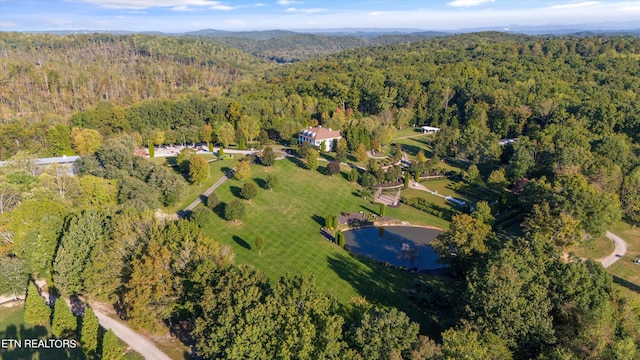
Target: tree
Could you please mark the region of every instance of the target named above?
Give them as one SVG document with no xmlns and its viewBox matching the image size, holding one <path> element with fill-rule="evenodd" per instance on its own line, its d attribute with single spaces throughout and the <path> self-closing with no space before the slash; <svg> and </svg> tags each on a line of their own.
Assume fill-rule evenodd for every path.
<svg viewBox="0 0 640 360">
<path fill-rule="evenodd" d="M 376 308 L 372 308 L 367 310 L 356 309 L 354 314 L 355 320 L 345 335 L 346 341 L 366 359 L 376 360 L 379 359 L 388 359 L 391 354 L 395 352 L 400 353 L 409 351 L 418 334 L 418 324 L 411 322 L 407 315 L 394 308 L 388 311 Z"/>
<path fill-rule="evenodd" d="M 464 176 L 464 179 L 469 182 L 474 182 L 478 180 L 480 176 L 480 173 L 478 168 L 475 164 L 471 164 L 467 170 Z"/>
<path fill-rule="evenodd" d="M 98 348 L 98 342 L 100 334 L 100 325 L 98 319 L 91 307 L 85 307 L 84 315 L 82 319 L 81 336 L 80 341 L 81 339 L 82 348 L 84 352 L 87 356 L 91 356 L 95 354 Z"/>
<path fill-rule="evenodd" d="M 206 159 L 199 155 L 194 155 L 189 161 L 189 178 L 192 183 L 196 183 L 199 185 L 204 181 L 209 178 L 210 174 L 210 170 L 209 165 Z"/>
<path fill-rule="evenodd" d="M 271 147 L 266 147 L 263 151 L 260 159 L 262 164 L 265 166 L 271 166 L 275 163 L 276 155 L 276 154 Z"/>
<path fill-rule="evenodd" d="M 64 220 L 67 214 L 67 210 L 65 206 L 57 202 L 47 199 L 32 199 L 22 202 L 12 213 L 10 227 L 13 234 L 14 251 L 21 258 L 27 261 L 31 269 L 37 277 L 46 277 L 50 275 L 59 237 L 63 230 Z"/>
<path fill-rule="evenodd" d="M 328 175 L 332 176 L 336 174 L 340 173 L 340 163 L 336 161 L 330 161 L 327 167 L 327 171 Z"/>
<path fill-rule="evenodd" d="M 25 295 L 29 281 L 30 272 L 25 261 L 16 257 L 0 256 L 0 273 L 3 274 L 0 278 L 0 294 L 6 295 L 10 295 L 17 300 L 19 296 Z"/>
<path fill-rule="evenodd" d="M 366 161 L 368 157 L 366 148 L 364 144 L 360 143 L 357 148 L 354 155 L 355 155 L 358 160 L 358 161 L 362 162 Z"/>
<path fill-rule="evenodd" d="M 29 282 L 29 284 L 25 301 L 25 308 L 24 321 L 31 324 L 43 326 L 50 324 L 51 308 L 47 304 L 44 298 L 40 294 L 37 288 L 33 282 Z"/>
<path fill-rule="evenodd" d="M 218 152 L 218 158 L 222 158 L 224 154 L 224 147 L 220 146 Z"/>
<path fill-rule="evenodd" d="M 89 129 L 83 129 L 73 128 L 71 134 L 73 146 L 77 153 L 83 155 L 87 155 L 95 153 L 99 149 L 102 144 L 102 136 L 97 130 Z"/>
<path fill-rule="evenodd" d="M 340 138 L 337 143 L 335 160 L 339 162 L 344 162 L 347 158 L 347 151 L 348 151 L 346 139 L 342 138 Z"/>
<path fill-rule="evenodd" d="M 92 250 L 95 245 L 102 240 L 106 226 L 104 216 L 99 212 L 95 210 L 88 210 L 72 216 L 68 221 L 66 229 L 61 239 L 56 255 L 53 268 L 53 277 L 54 283 L 61 292 L 68 295 L 81 294 L 85 290 L 84 283 L 84 273 Z"/>
<path fill-rule="evenodd" d="M 206 199 L 206 205 L 208 208 L 213 210 L 220 202 L 219 197 L 218 199 L 217 195 L 213 192 L 209 194 Z"/>
<path fill-rule="evenodd" d="M 495 219 L 492 214 L 492 210 L 487 201 L 479 201 L 476 205 L 475 210 L 471 214 L 472 217 L 481 221 L 486 224 L 493 225 Z"/>
<path fill-rule="evenodd" d="M 583 237 L 583 233 L 580 221 L 565 211 L 553 212 L 548 202 L 543 202 L 540 204 L 534 204 L 532 210 L 522 223 L 522 227 L 526 234 L 530 237 L 537 235 L 549 241 L 559 247 L 566 249 L 580 242 Z"/>
<path fill-rule="evenodd" d="M 493 170 L 490 174 L 487 181 L 490 187 L 496 190 L 500 190 L 507 186 L 508 182 L 505 175 L 505 171 L 504 168 L 501 168 L 497 170 Z"/>
<path fill-rule="evenodd" d="M 320 150 L 321 153 L 325 153 L 327 150 L 327 148 L 326 141 L 322 141 L 321 143 Z"/>
<path fill-rule="evenodd" d="M 211 142 L 213 133 L 213 128 L 210 124 L 206 123 L 207 124 L 202 125 L 199 132 L 199 138 L 201 142 L 207 143 Z"/>
<path fill-rule="evenodd" d="M 318 151 L 312 148 L 307 151 L 305 158 L 306 167 L 310 170 L 314 170 L 317 169 L 318 165 Z"/>
<path fill-rule="evenodd" d="M 306 158 L 308 151 L 312 149 L 312 147 L 310 143 L 308 142 L 302 142 L 298 147 L 298 152 L 301 157 Z"/>
<path fill-rule="evenodd" d="M 359 174 L 357 170 L 358 169 L 353 168 L 348 174 L 348 180 L 351 182 L 355 182 L 358 180 Z"/>
<path fill-rule="evenodd" d="M 120 344 L 118 339 L 113 331 L 114 330 L 109 329 L 103 336 L 102 345 L 102 360 L 122 360 L 124 357 L 124 352 L 122 347 Z"/>
<path fill-rule="evenodd" d="M 20 189 L 18 185 L 11 183 L 4 178 L 0 176 L 0 215 L 10 211 L 17 207 L 22 197 Z"/>
<path fill-rule="evenodd" d="M 461 275 L 469 268 L 473 266 L 478 260 L 479 255 L 486 253 L 488 249 L 485 241 L 491 230 L 491 226 L 466 214 L 453 216 L 449 230 L 440 236 L 431 244 L 435 250 L 441 257 L 445 261 L 451 265 L 453 269 Z"/>
<path fill-rule="evenodd" d="M 249 162 L 245 160 L 243 160 L 237 163 L 234 174 L 234 179 L 239 180 L 241 181 L 250 177 L 251 175 L 251 170 Z"/>
<path fill-rule="evenodd" d="M 636 166 L 636 168 L 629 173 L 624 179 L 621 192 L 621 196 L 622 208 L 626 217 L 635 222 L 640 224 L 640 166 Z"/>
<path fill-rule="evenodd" d="M 52 334 L 59 338 L 64 335 L 68 335 L 72 333 L 76 330 L 77 326 L 77 320 L 69 308 L 64 298 L 58 298 L 55 303 L 52 324 Z"/>
<path fill-rule="evenodd" d="M 182 172 L 187 173 L 189 170 L 189 161 L 192 157 L 196 155 L 196 151 L 194 149 L 188 148 L 183 148 L 178 154 L 176 157 L 176 162 Z"/>
<path fill-rule="evenodd" d="M 255 240 L 255 245 L 259 252 L 259 255 L 261 255 L 261 251 L 264 249 L 265 245 L 265 241 L 263 237 L 259 236 L 257 236 Z"/>
<path fill-rule="evenodd" d="M 150 142 L 148 145 L 148 153 L 150 158 L 154 158 L 154 154 L 155 148 L 153 144 L 153 143 Z"/>
<path fill-rule="evenodd" d="M 336 244 L 340 246 L 340 247 L 344 247 L 345 245 L 345 239 L 344 235 L 341 231 L 337 231 L 336 234 Z"/>
<path fill-rule="evenodd" d="M 215 129 L 215 134 L 217 138 L 219 143 L 221 144 L 223 148 L 227 148 L 232 141 L 234 140 L 235 136 L 235 130 L 232 124 L 228 122 L 224 122 Z"/>
<path fill-rule="evenodd" d="M 488 350 L 484 344 L 480 341 L 478 332 L 466 328 L 458 330 L 451 328 L 442 333 L 443 341 L 441 350 L 444 359 L 451 360 L 457 359 L 476 360 L 483 360 L 488 359 Z"/>
<path fill-rule="evenodd" d="M 117 180 L 110 180 L 91 175 L 84 175 L 79 178 L 80 188 L 80 194 L 77 199 L 78 204 L 82 207 L 95 206 L 99 208 L 108 208 L 117 204 L 117 197 L 118 193 Z"/>
<path fill-rule="evenodd" d="M 274 187 L 275 187 L 278 185 L 279 179 L 276 175 L 270 174 L 266 176 L 265 182 L 266 188 L 272 191 Z"/>
<path fill-rule="evenodd" d="M 409 188 L 410 182 L 410 175 L 409 173 L 405 171 L 403 178 L 403 182 L 404 186 L 405 189 Z"/>
<path fill-rule="evenodd" d="M 227 220 L 232 220 L 235 222 L 240 219 L 245 215 L 246 209 L 245 205 L 237 199 L 235 199 L 225 205 L 224 210 L 224 218 Z"/>
<path fill-rule="evenodd" d="M 255 184 L 251 183 L 245 183 L 242 188 L 240 192 L 240 196 L 245 199 L 247 200 L 251 200 L 253 198 L 257 195 L 257 188 Z"/>
<path fill-rule="evenodd" d="M 386 205 L 384 204 L 380 204 L 379 209 L 379 214 L 382 218 L 383 217 L 386 215 Z"/>
</svg>

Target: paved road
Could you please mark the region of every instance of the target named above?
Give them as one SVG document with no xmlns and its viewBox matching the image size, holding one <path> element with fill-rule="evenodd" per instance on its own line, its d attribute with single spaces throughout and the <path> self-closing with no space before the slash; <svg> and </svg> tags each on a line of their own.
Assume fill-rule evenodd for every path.
<svg viewBox="0 0 640 360">
<path fill-rule="evenodd" d="M 178 213 L 180 214 L 178 215 L 184 214 L 192 210 L 199 204 L 202 202 L 203 197 L 205 197 L 212 193 L 214 190 L 227 180 L 230 178 L 226 174 L 218 180 L 201 195 L 200 195 L 190 204 L 184 209 Z"/>
<path fill-rule="evenodd" d="M 149 340 L 140 335 L 128 327 L 127 325 L 123 324 L 116 320 L 111 318 L 96 308 L 92 308 L 102 327 L 106 329 L 112 329 L 116 336 L 126 343 L 135 351 L 141 354 L 146 360 L 172 360 L 159 349 Z"/>
<path fill-rule="evenodd" d="M 623 239 L 612 233 L 608 231 L 606 233 L 607 238 L 613 241 L 615 245 L 614 251 L 609 255 L 605 257 L 598 260 L 606 268 L 610 266 L 624 256 L 627 251 L 627 243 Z"/>
</svg>

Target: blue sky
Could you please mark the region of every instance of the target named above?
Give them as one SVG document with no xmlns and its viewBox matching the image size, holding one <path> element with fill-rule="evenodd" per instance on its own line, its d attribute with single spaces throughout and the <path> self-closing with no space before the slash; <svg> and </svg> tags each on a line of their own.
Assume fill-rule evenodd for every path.
<svg viewBox="0 0 640 360">
<path fill-rule="evenodd" d="M 432 1 L 396 0 L 379 1 L 291 0 L 218 1 L 204 0 L 0 0 L 0 31 L 78 30 L 119 30 L 180 32 L 204 29 L 237 30 L 256 30 L 279 29 L 296 30 L 342 28 L 410 28 L 430 30 L 453 30 L 467 28 L 495 26 L 505 27 L 511 24 L 530 26 L 636 21 L 640 20 L 640 1 L 603 1 L 559 0 L 536 1 L 532 0 L 439 0 Z"/>
</svg>

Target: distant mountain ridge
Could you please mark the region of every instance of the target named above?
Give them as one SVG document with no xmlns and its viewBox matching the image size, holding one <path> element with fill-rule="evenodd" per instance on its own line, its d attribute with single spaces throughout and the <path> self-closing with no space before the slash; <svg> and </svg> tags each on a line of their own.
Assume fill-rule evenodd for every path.
<svg viewBox="0 0 640 360">
<path fill-rule="evenodd" d="M 149 35 L 185 37 L 193 37 L 222 44 L 253 55 L 260 58 L 281 63 L 289 63 L 326 55 L 349 49 L 371 46 L 401 43 L 411 43 L 433 37 L 449 36 L 460 33 L 495 31 L 518 34 L 535 35 L 568 35 L 587 36 L 621 34 L 640 36 L 640 20 L 622 23 L 611 23 L 568 25 L 528 26 L 514 25 L 441 31 L 433 31 L 405 28 L 356 28 L 312 29 L 295 31 L 282 30 L 229 31 L 213 29 L 205 29 L 180 33 L 166 33 L 153 31 L 141 32 L 122 30 L 107 31 L 95 30 L 66 30 L 37 32 L 59 35 L 102 33 L 117 35 L 143 34 Z"/>
</svg>

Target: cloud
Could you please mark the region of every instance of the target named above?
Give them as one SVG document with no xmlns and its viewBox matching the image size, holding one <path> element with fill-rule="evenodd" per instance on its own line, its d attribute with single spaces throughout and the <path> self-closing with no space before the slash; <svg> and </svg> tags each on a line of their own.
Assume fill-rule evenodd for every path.
<svg viewBox="0 0 640 360">
<path fill-rule="evenodd" d="M 447 4 L 447 5 L 455 7 L 469 7 L 478 6 L 485 3 L 492 3 L 496 1 L 494 0 L 455 0 L 451 2 Z"/>
<path fill-rule="evenodd" d="M 572 9 L 588 7 L 598 5 L 601 3 L 597 1 L 587 1 L 585 2 L 564 4 L 551 6 L 548 8 L 553 9 Z"/>
<path fill-rule="evenodd" d="M 232 7 L 223 4 L 219 1 L 205 0 L 67 0 L 70 1 L 88 3 L 100 6 L 105 8 L 120 9 L 128 9 L 141 10 L 156 7 L 166 7 L 178 10 L 173 11 L 190 11 L 188 10 L 184 10 L 192 6 L 197 7 L 208 7 L 217 10 L 230 10 Z"/>
<path fill-rule="evenodd" d="M 209 9 L 213 10 L 228 11 L 236 9 L 238 7 L 235 7 L 221 4 L 219 5 L 210 6 Z"/>
<path fill-rule="evenodd" d="M 257 3 L 253 5 L 256 7 L 262 7 L 267 5 L 264 3 Z"/>
<path fill-rule="evenodd" d="M 12 27 L 19 26 L 19 24 L 15 22 L 9 21 L 0 21 L 0 27 Z"/>
<path fill-rule="evenodd" d="M 311 13 L 315 13 L 327 11 L 327 9 L 325 8 L 288 8 L 287 10 L 286 8 L 286 12 L 295 13 L 306 13 L 310 14 Z"/>
<path fill-rule="evenodd" d="M 278 0 L 277 3 L 284 6 L 286 5 L 290 5 L 300 3 L 300 1 L 290 0 Z"/>
</svg>

